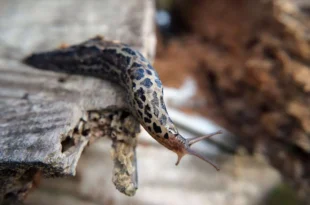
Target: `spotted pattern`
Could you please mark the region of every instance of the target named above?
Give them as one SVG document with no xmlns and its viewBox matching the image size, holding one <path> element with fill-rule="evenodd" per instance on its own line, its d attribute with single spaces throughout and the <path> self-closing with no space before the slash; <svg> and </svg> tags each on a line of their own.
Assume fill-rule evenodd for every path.
<svg viewBox="0 0 310 205">
<path fill-rule="evenodd" d="M 154 122 L 153 123 L 153 128 L 156 133 L 162 133 L 161 127 L 159 126 Z"/>
<path fill-rule="evenodd" d="M 136 98 L 137 99 L 141 99 L 144 103 L 146 99 L 146 98 L 144 89 L 141 87 L 135 92 Z"/>
<path fill-rule="evenodd" d="M 176 142 L 181 143 L 185 140 L 178 133 L 175 127 L 167 112 L 163 97 L 163 86 L 156 71 L 141 53 L 124 44 L 118 43 L 111 41 L 106 41 L 99 37 L 96 37 L 77 45 L 62 49 L 53 51 L 34 54 L 25 60 L 27 64 L 38 68 L 73 74 L 87 75 L 106 79 L 116 83 L 123 87 L 128 95 L 128 104 L 131 112 L 141 124 L 150 134 L 153 138 L 166 147 L 176 152 Z"/>
<path fill-rule="evenodd" d="M 154 111 L 153 113 L 158 119 L 159 113 L 159 109 L 155 106 L 153 107 Z"/>
<path fill-rule="evenodd" d="M 148 69 L 147 68 L 146 72 L 148 75 L 152 75 L 152 71 Z M 159 80 L 157 79 L 156 79 L 155 82 Z"/>
<path fill-rule="evenodd" d="M 167 123 L 167 119 L 166 115 L 161 115 L 160 119 L 160 123 L 161 125 L 165 125 Z"/>
<path fill-rule="evenodd" d="M 155 79 L 155 82 L 160 89 L 162 85 L 162 84 L 160 80 L 159 79 Z"/>
<path fill-rule="evenodd" d="M 128 47 L 124 47 L 123 49 L 122 47 L 122 51 L 123 51 L 130 55 L 135 56 L 136 56 L 136 52 Z"/>
<path fill-rule="evenodd" d="M 163 96 L 160 97 L 160 102 L 161 108 L 167 112 L 166 107 L 164 101 Z"/>
<path fill-rule="evenodd" d="M 149 123 L 153 122 L 152 121 L 150 118 L 146 117 L 144 117 L 144 122 Z"/>
<path fill-rule="evenodd" d="M 151 113 L 151 109 L 149 105 L 146 105 L 144 108 L 144 113 L 148 118 L 152 118 L 153 117 Z"/>
<path fill-rule="evenodd" d="M 148 78 L 146 78 L 139 84 L 147 88 L 151 88 L 153 85 L 152 81 Z"/>
<path fill-rule="evenodd" d="M 153 108 L 160 106 L 159 105 L 158 94 L 155 90 L 152 95 L 153 99 L 151 100 Z"/>
<path fill-rule="evenodd" d="M 142 69 L 136 69 L 138 70 L 134 70 L 131 75 L 132 78 L 138 80 L 140 80 L 144 78 L 144 70 Z"/>
</svg>

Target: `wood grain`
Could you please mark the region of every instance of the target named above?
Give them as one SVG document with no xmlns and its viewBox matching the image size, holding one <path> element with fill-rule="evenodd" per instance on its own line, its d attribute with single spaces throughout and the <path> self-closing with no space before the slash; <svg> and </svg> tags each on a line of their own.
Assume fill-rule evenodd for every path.
<svg viewBox="0 0 310 205">
<path fill-rule="evenodd" d="M 77 43 L 98 35 L 104 35 L 106 39 L 120 40 L 138 49 L 151 60 L 154 55 L 155 45 L 155 36 L 153 32 L 152 16 L 154 11 L 152 1 L 137 0 L 133 1 L 109 0 L 98 1 L 94 0 L 88 1 L 78 0 L 48 1 L 30 0 L 20 1 L 0 0 L 0 12 L 2 16 L 0 20 L 0 146 L 0 200 L 11 198 L 22 199 L 31 186 L 31 181 L 38 172 L 48 177 L 55 176 L 74 175 L 76 166 L 82 151 L 88 143 L 88 139 L 81 137 L 75 145 L 67 151 L 62 152 L 62 141 L 67 133 L 75 127 L 79 120 L 87 110 L 125 109 L 126 107 L 123 90 L 109 82 L 88 77 L 76 76 L 39 71 L 26 66 L 20 63 L 20 59 L 32 52 L 55 48 L 63 43 L 70 44 Z"/>
</svg>

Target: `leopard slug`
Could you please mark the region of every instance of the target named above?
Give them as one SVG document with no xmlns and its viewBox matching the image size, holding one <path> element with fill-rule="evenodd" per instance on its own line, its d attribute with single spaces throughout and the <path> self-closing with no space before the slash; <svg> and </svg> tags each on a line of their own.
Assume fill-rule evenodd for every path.
<svg viewBox="0 0 310 205">
<path fill-rule="evenodd" d="M 23 62 L 28 65 L 39 69 L 74 74 L 91 76 L 108 80 L 118 84 L 125 89 L 127 94 L 128 106 L 132 114 L 153 138 L 168 149 L 176 153 L 178 157 L 176 165 L 178 165 L 182 157 L 186 154 L 194 155 L 209 163 L 218 170 L 220 169 L 204 156 L 191 149 L 191 145 L 204 139 L 220 133 L 219 131 L 204 136 L 187 139 L 181 136 L 168 114 L 163 98 L 163 86 L 156 71 L 141 53 L 124 44 L 118 42 L 105 40 L 99 36 L 76 45 L 61 48 L 51 51 L 39 53 L 35 53 L 25 58 Z"/>
</svg>

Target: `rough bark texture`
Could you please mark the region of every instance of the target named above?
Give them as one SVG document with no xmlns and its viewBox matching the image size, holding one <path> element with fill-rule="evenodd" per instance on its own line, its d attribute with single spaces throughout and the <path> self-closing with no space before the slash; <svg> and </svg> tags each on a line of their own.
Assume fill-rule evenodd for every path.
<svg viewBox="0 0 310 205">
<path fill-rule="evenodd" d="M 303 0 L 242 0 L 238 1 L 222 0 L 196 0 L 194 1 L 176 1 L 179 19 L 194 36 L 185 38 L 179 47 L 186 47 L 191 60 L 190 66 L 197 71 L 202 86 L 208 100 L 208 115 L 213 117 L 216 121 L 240 137 L 241 144 L 253 151 L 263 153 L 274 166 L 299 190 L 299 196 L 309 202 L 310 190 L 310 56 L 310 24 L 309 1 Z"/>
<path fill-rule="evenodd" d="M 154 9 L 152 1 L 137 0 L 133 1 L 110 0 L 96 1 L 71 0 L 55 1 L 39 1 L 28 0 L 22 1 L 0 0 L 0 7 L 1 18 L 0 23 L 0 145 L 0 201 L 21 200 L 31 187 L 33 178 L 40 173 L 47 177 L 74 175 L 77 163 L 83 150 L 91 138 L 81 135 L 68 141 L 67 137 L 78 124 L 79 120 L 89 110 L 126 109 L 123 91 L 117 85 L 98 79 L 39 71 L 21 64 L 19 60 L 32 52 L 54 48 L 62 43 L 71 44 L 81 42 L 97 35 L 104 35 L 106 39 L 119 40 L 137 48 L 151 60 L 154 54 L 155 42 L 152 20 Z M 135 135 L 136 129 L 126 134 L 131 137 Z M 137 126 L 137 122 L 133 121 L 129 127 L 133 128 Z"/>
</svg>

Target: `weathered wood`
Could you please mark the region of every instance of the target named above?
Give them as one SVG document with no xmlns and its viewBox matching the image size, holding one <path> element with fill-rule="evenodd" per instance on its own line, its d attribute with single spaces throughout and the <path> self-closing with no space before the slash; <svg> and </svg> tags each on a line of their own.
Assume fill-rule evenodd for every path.
<svg viewBox="0 0 310 205">
<path fill-rule="evenodd" d="M 31 180 L 38 171 L 48 177 L 55 176 L 74 175 L 77 162 L 81 153 L 88 142 L 89 138 L 82 137 L 68 150 L 62 150 L 62 142 L 67 134 L 76 126 L 80 118 L 89 110 L 122 109 L 126 108 L 123 91 L 117 85 L 102 80 L 79 76 L 70 76 L 63 74 L 39 71 L 28 67 L 19 62 L 24 56 L 32 52 L 54 48 L 62 43 L 71 44 L 80 42 L 97 35 L 103 35 L 108 39 L 119 40 L 131 45 L 141 51 L 151 60 L 154 54 L 155 40 L 152 21 L 154 10 L 153 2 L 141 0 L 127 1 L 117 0 L 89 1 L 77 0 L 48 1 L 30 0 L 20 1 L 0 0 L 0 7 L 1 18 L 0 23 L 0 151 L 0 199 L 14 195 L 19 199 L 31 186 Z"/>
</svg>

